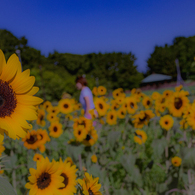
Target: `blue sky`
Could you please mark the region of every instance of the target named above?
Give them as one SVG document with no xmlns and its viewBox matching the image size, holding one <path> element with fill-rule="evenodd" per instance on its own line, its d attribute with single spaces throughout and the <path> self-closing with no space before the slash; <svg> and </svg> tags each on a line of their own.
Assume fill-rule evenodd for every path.
<svg viewBox="0 0 195 195">
<path fill-rule="evenodd" d="M 172 44 L 173 39 L 179 36 L 183 36 L 187 37 L 195 35 L 195 11 L 194 13 L 195 4 L 195 0 L 160 0 L 156 1 L 152 0 L 148 1 L 140 0 L 114 0 L 110 1 L 102 0 L 88 0 L 84 1 L 80 0 L 46 0 L 1 0 L 0 25 L 0 29 L 6 29 L 10 31 L 17 37 L 25 36 L 28 40 L 28 45 L 37 49 L 45 56 L 56 51 L 64 53 L 85 54 L 95 52 L 95 53 L 102 52 L 131 52 L 138 58 L 134 64 L 138 66 L 138 70 L 142 72 L 146 71 L 147 61 L 153 51 L 155 46 L 164 46 L 165 43 Z"/>
</svg>

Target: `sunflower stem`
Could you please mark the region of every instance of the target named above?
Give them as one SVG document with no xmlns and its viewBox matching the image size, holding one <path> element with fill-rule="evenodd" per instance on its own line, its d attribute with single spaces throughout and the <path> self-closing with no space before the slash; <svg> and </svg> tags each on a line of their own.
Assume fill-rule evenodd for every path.
<svg viewBox="0 0 195 195">
<path fill-rule="evenodd" d="M 169 162 L 168 158 L 169 154 L 168 152 L 168 148 L 170 137 L 170 131 L 167 131 L 166 139 L 167 141 L 167 147 L 165 149 L 166 165 L 166 172 L 168 172 L 169 166 Z"/>
</svg>

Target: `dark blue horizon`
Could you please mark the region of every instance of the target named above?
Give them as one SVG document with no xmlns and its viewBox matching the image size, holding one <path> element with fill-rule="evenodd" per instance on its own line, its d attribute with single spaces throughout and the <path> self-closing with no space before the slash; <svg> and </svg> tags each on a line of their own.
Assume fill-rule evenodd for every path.
<svg viewBox="0 0 195 195">
<path fill-rule="evenodd" d="M 123 52 L 127 53 L 131 52 L 138 59 L 134 62 L 140 72 L 145 72 L 147 68 L 147 60 L 153 51 L 156 45 L 161 46 L 172 44 L 175 37 L 182 36 L 188 37 L 195 35 L 195 28 L 194 24 L 195 18 L 194 9 L 195 5 L 195 1 L 189 0 L 190 1 L 174 0 L 170 1 L 166 0 L 156 1 L 138 1 L 134 0 L 130 1 L 125 0 L 121 1 L 116 0 L 110 1 L 74 1 L 66 0 L 68 1 L 56 0 L 55 2 L 50 0 L 46 1 L 26 1 L 22 0 L 18 1 L 9 0 L 1 2 L 2 9 L 0 13 L 1 20 L 0 23 L 0 28 L 8 30 L 18 37 L 25 36 L 28 40 L 28 45 L 36 49 L 40 50 L 43 55 L 47 56 L 55 50 L 61 53 L 70 53 L 77 54 L 98 53 Z"/>
</svg>

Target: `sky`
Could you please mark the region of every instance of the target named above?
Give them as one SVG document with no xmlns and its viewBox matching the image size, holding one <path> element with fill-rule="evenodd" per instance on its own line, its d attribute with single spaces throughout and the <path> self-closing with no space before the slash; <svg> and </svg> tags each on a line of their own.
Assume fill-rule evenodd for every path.
<svg viewBox="0 0 195 195">
<path fill-rule="evenodd" d="M 161 46 L 172 44 L 175 37 L 182 36 L 186 37 L 195 36 L 195 0 L 152 0 L 148 1 L 144 0 L 114 0 L 110 1 L 106 0 L 31 0 L 1 0 L 0 23 L 0 29 L 5 29 L 9 31 L 18 38 L 24 36 L 29 40 L 27 45 L 41 51 L 41 53 L 47 57 L 49 53 L 56 51 L 63 53 L 81 54 L 96 53 L 124 52 L 127 53 L 131 52 L 137 59 L 135 63 L 139 72 L 145 72 L 147 69 L 147 61 L 154 50 L 155 46 Z"/>
</svg>

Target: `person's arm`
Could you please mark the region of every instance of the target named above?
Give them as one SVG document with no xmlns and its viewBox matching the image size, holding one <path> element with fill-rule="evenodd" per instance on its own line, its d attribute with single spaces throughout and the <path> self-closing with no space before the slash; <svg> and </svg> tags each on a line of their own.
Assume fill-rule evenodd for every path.
<svg viewBox="0 0 195 195">
<path fill-rule="evenodd" d="M 84 96 L 84 99 L 86 103 L 86 109 L 85 114 L 89 114 L 90 107 L 90 103 L 89 98 L 87 95 L 85 98 Z"/>
</svg>

